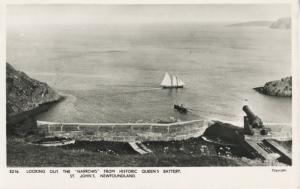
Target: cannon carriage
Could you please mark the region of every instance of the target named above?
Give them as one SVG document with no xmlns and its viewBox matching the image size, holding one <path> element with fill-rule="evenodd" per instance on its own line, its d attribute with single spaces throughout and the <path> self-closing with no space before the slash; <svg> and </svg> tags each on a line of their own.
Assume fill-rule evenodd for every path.
<svg viewBox="0 0 300 189">
<path fill-rule="evenodd" d="M 244 131 L 246 135 L 254 135 L 254 130 L 252 129 L 259 129 L 261 135 L 267 135 L 268 133 L 268 131 L 264 126 L 262 119 L 253 113 L 250 108 L 246 105 L 242 108 L 246 115 L 245 117 L 244 115 Z"/>
</svg>

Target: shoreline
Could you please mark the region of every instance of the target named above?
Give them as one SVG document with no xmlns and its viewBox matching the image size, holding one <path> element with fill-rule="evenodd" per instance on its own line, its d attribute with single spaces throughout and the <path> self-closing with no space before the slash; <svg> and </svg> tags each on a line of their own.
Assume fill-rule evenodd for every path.
<svg viewBox="0 0 300 189">
<path fill-rule="evenodd" d="M 13 147 L 13 149 L 9 149 L 7 159 L 7 166 L 36 166 L 40 167 L 47 166 L 67 166 L 71 167 L 78 166 L 120 166 L 124 167 L 129 166 L 146 166 L 150 167 L 173 166 L 181 167 L 186 166 L 250 166 L 255 165 L 268 166 L 276 164 L 278 166 L 287 165 L 281 162 L 274 162 L 264 161 L 250 156 L 240 144 L 234 133 L 238 130 L 242 130 L 243 128 L 233 125 L 238 122 L 227 123 L 215 121 L 219 123 L 218 127 L 211 128 L 209 132 L 207 131 L 209 127 L 202 128 L 201 134 L 191 135 L 185 138 L 183 137 L 178 140 L 148 140 L 144 140 L 143 143 L 154 152 L 143 156 L 138 154 L 128 147 L 128 142 L 124 141 L 114 140 L 117 138 L 110 138 L 113 140 L 101 140 L 95 141 L 88 139 L 76 141 L 74 145 L 70 145 L 59 147 L 45 147 L 33 145 L 30 143 L 41 137 L 36 132 L 18 139 L 15 136 L 7 135 L 7 145 Z M 33 121 L 38 112 L 43 112 L 49 110 L 58 101 L 47 103 L 30 113 Z M 71 162 L 66 163 L 57 159 L 58 154 L 64 154 L 68 160 L 69 158 L 76 159 Z M 157 127 L 177 126 L 180 122 L 166 124 L 156 123 Z M 279 141 L 291 150 L 292 140 Z M 113 128 L 123 127 L 130 123 L 114 123 Z M 93 126 L 97 126 L 97 130 L 99 124 L 86 123 L 86 127 L 89 131 Z M 31 157 L 32 155 L 36 156 L 38 153 L 41 157 L 32 162 Z M 150 123 L 131 123 L 138 128 L 138 125 L 146 125 Z M 104 162 L 95 160 L 99 155 L 105 159 Z M 68 122 L 68 127 L 78 128 L 78 126 Z M 232 148 L 228 151 L 222 151 L 223 147 Z M 209 142 L 210 139 L 220 141 L 217 143 Z M 227 132 L 217 132 L 220 127 Z M 19 153 L 23 154 L 22 159 L 17 158 Z M 122 129 L 116 133 L 123 133 L 127 131 Z M 206 136 L 209 140 L 203 140 L 202 136 Z M 180 124 L 189 123 L 193 123 L 193 121 L 188 121 Z M 18 143 L 19 140 L 26 142 L 24 143 Z M 64 100 L 62 97 L 58 102 Z M 24 153 L 24 149 L 29 152 Z M 90 159 L 90 163 L 85 162 Z M 85 161 L 80 160 L 84 157 Z M 47 124 L 52 122 L 43 122 Z M 126 159 L 126 162 L 120 159 Z M 230 144 L 238 144 L 233 146 Z M 157 130 L 159 133 L 161 130 Z"/>
<path fill-rule="evenodd" d="M 36 128 L 36 116 L 40 115 L 42 113 L 46 112 L 54 105 L 66 99 L 62 96 L 61 95 L 59 99 L 53 101 L 40 104 L 35 108 L 31 109 L 32 110 L 16 113 L 12 113 L 14 114 L 7 115 L 6 121 L 7 135 L 9 134 L 26 135 L 29 133 L 33 132 Z"/>
<path fill-rule="evenodd" d="M 140 141 L 153 150 L 153 154 L 139 155 L 132 153 L 132 149 L 121 155 L 117 162 L 112 163 L 121 166 L 129 165 L 125 162 L 120 161 L 124 157 L 131 161 L 136 161 L 133 159 L 140 159 L 139 165 L 144 166 L 229 166 L 241 164 L 245 165 L 241 158 L 254 158 L 248 161 L 251 162 L 261 161 L 247 152 L 249 150 L 242 145 L 246 142 L 241 138 L 245 137 L 244 128 L 236 126 L 236 122 L 232 122 L 228 123 L 220 121 L 202 120 L 178 121 L 175 118 L 172 123 L 150 123 L 144 122 L 128 123 L 70 123 L 48 122 L 37 122 L 38 115 L 51 109 L 56 104 L 68 99 L 68 95 L 54 93 L 57 97 L 43 103 L 43 94 L 37 106 L 28 111 L 7 115 L 7 128 L 8 161 L 7 165 L 12 165 L 14 161 L 24 165 L 37 165 L 31 160 L 32 156 L 41 155 L 41 159 L 37 160 L 40 166 L 47 166 L 55 164 L 53 160 L 58 161 L 58 157 L 63 154 L 70 158 L 70 151 L 81 151 L 72 155 L 76 158 L 90 155 L 93 160 L 99 153 L 104 157 L 108 158 L 107 162 L 109 167 L 111 162 L 110 157 L 117 158 L 120 154 L 110 154 L 114 149 L 121 150 L 121 147 L 130 148 L 128 143 Z M 67 149 L 57 147 L 49 148 L 31 144 L 36 140 L 46 136 L 65 137 L 74 138 L 76 141 L 74 146 L 67 146 Z M 68 165 L 77 167 L 78 163 L 84 164 L 80 158 L 75 162 Z M 237 152 L 230 151 L 222 152 L 223 147 L 236 149 Z M 166 161 L 167 159 L 168 164 L 160 163 L 153 165 L 152 161 Z M 97 143 L 106 146 L 105 150 L 97 148 Z M 33 97 L 31 93 L 25 98 L 29 99 Z M 47 84 L 42 83 L 42 85 L 52 90 Z M 102 162 L 91 160 L 97 165 Z M 25 89 L 31 87 L 30 85 L 24 85 Z M 149 162 L 146 157 L 154 158 Z M 287 136 L 289 136 L 290 132 L 283 132 Z M 44 154 L 40 154 L 39 150 L 44 151 Z M 279 129 L 279 135 L 284 130 Z M 94 146 L 92 150 L 84 150 L 90 148 Z M 23 155 L 21 160 L 19 153 Z M 48 159 L 46 165 L 44 159 Z M 176 159 L 175 163 L 170 159 Z M 266 166 L 269 163 L 261 163 Z M 202 139 L 204 135 L 207 140 Z M 28 161 L 23 162 L 23 158 Z M 226 163 L 221 161 L 231 161 Z M 202 159 L 205 163 L 198 160 Z M 34 79 L 33 82 L 39 82 Z M 292 146 L 291 143 L 286 146 Z M 206 147 L 210 149 L 207 152 Z"/>
</svg>

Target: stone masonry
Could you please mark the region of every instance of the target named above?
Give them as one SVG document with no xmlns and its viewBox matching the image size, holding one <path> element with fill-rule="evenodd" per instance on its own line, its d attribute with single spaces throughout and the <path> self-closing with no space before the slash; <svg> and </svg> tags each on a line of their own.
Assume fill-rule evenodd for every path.
<svg viewBox="0 0 300 189">
<path fill-rule="evenodd" d="M 123 142 L 146 141 L 162 141 L 181 140 L 185 140 L 194 137 L 198 137 L 202 135 L 209 125 L 210 122 L 205 120 L 193 120 L 193 121 L 170 123 L 168 124 L 148 123 L 81 123 L 57 123 L 51 122 L 37 121 L 38 132 L 47 136 L 67 137 L 76 139 L 76 140 L 99 141 L 114 141 Z"/>
</svg>

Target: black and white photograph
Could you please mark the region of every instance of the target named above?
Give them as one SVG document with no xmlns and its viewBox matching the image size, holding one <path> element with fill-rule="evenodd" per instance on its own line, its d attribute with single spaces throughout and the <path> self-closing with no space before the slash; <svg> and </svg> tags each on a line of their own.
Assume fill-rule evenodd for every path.
<svg viewBox="0 0 300 189">
<path fill-rule="evenodd" d="M 292 27 L 291 4 L 270 4 L 7 4 L 6 9 L 6 167 L 196 167 L 289 167 L 293 166 L 292 145 L 292 95 L 293 91 L 292 72 Z"/>
</svg>

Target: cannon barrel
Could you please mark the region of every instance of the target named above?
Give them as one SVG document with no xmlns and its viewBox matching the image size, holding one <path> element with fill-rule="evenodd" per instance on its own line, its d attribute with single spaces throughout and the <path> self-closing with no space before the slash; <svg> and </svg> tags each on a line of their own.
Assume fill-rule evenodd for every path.
<svg viewBox="0 0 300 189">
<path fill-rule="evenodd" d="M 247 114 L 248 118 L 252 121 L 255 119 L 256 119 L 257 116 L 255 115 L 247 105 L 246 105 L 244 106 L 243 107 L 243 111 Z"/>
<path fill-rule="evenodd" d="M 247 115 L 249 123 L 254 127 L 263 127 L 263 123 L 261 119 L 252 112 L 250 108 L 246 105 L 244 107 L 243 105 L 243 110 Z"/>
</svg>

